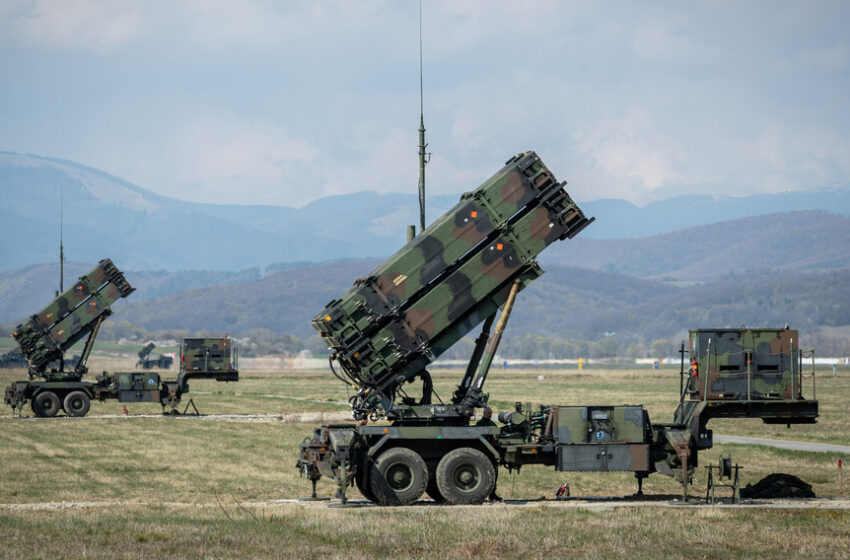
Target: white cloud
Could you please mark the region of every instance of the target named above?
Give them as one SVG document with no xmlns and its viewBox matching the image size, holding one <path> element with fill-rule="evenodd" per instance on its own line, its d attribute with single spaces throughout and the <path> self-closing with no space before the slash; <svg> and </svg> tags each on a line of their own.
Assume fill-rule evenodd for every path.
<svg viewBox="0 0 850 560">
<path fill-rule="evenodd" d="M 325 195 L 363 190 L 415 192 L 417 180 L 416 143 L 418 2 L 361 1 L 85 0 L 0 1 L 0 45 L 10 53 L 0 63 L 7 75 L 0 102 L 17 110 L 3 114 L 0 148 L 65 157 L 103 168 L 162 194 L 199 201 L 300 205 Z M 621 196 L 637 202 L 701 188 L 766 190 L 775 185 L 808 188 L 844 181 L 850 173 L 849 126 L 845 99 L 850 49 L 838 22 L 847 21 L 841 4 L 770 9 L 764 6 L 715 3 L 653 6 L 575 4 L 548 0 L 537 2 L 427 0 L 424 4 L 425 58 L 425 119 L 433 160 L 426 170 L 429 193 L 450 194 L 471 189 L 516 151 L 534 148 L 581 199 Z"/>
<path fill-rule="evenodd" d="M 805 69 L 813 69 L 822 72 L 837 72 L 846 71 L 847 67 L 850 62 L 850 49 L 846 43 L 839 43 L 823 48 L 807 48 L 802 50 L 796 57 L 797 62 Z"/>
<path fill-rule="evenodd" d="M 243 204 L 261 204 L 268 203 L 299 206 L 324 193 L 313 190 L 329 158 L 306 140 L 291 137 L 282 127 L 261 123 L 217 117 L 197 118 L 179 127 L 172 140 L 160 148 L 159 157 L 154 156 L 164 168 L 173 170 L 176 184 L 180 186 L 182 197 L 200 201 L 207 200 Z"/>
<path fill-rule="evenodd" d="M 615 196 L 635 200 L 649 192 L 672 184 L 693 182 L 695 178 L 689 176 L 685 169 L 686 161 L 675 138 L 667 135 L 658 128 L 651 115 L 644 109 L 633 107 L 627 111 L 625 116 L 600 120 L 577 130 L 575 137 L 579 150 L 586 164 L 605 180 L 596 182 L 608 185 L 608 196 Z"/>
<path fill-rule="evenodd" d="M 117 0 L 109 2 L 100 2 L 96 0 L 38 0 L 32 3 L 19 2 L 12 5 L 3 16 L 11 34 L 23 43 L 44 47 L 69 47 L 99 51 L 108 50 L 137 39 L 144 31 L 142 12 L 138 7 L 138 3 L 127 0 Z"/>
<path fill-rule="evenodd" d="M 357 143 L 359 148 L 342 162 L 342 158 L 329 169 L 328 179 L 324 187 L 325 194 L 341 194 L 367 190 L 383 193 L 407 190 L 416 191 L 418 182 L 417 146 L 414 131 L 397 128 L 384 129 L 369 126 L 356 132 L 351 135 L 360 139 Z"/>
<path fill-rule="evenodd" d="M 800 128 L 789 127 L 781 122 L 764 123 L 753 136 L 734 140 L 730 145 L 727 158 L 719 163 L 743 179 L 743 183 L 764 192 L 805 189 L 845 181 L 850 174 L 850 139 L 830 125 L 807 125 Z"/>
</svg>

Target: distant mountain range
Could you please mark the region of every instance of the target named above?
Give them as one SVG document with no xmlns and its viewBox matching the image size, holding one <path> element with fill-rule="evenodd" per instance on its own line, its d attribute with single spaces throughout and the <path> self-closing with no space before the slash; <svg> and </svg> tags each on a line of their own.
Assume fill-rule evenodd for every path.
<svg viewBox="0 0 850 560">
<path fill-rule="evenodd" d="M 59 232 L 59 191 L 62 186 L 64 203 L 64 243 L 69 261 L 94 262 L 108 255 L 124 270 L 167 270 L 243 271 L 254 267 L 278 269 L 293 267 L 292 263 L 313 263 L 344 259 L 388 256 L 404 244 L 405 224 L 418 222 L 415 194 L 379 194 L 367 192 L 323 198 L 301 208 L 199 204 L 164 197 L 93 168 L 73 162 L 0 151 L 0 270 L 13 270 L 57 260 Z M 744 197 L 682 196 L 640 207 L 621 200 L 601 200 L 580 203 L 586 214 L 596 216 L 598 220 L 581 234 L 581 242 L 560 248 L 544 258 L 556 264 L 573 264 L 652 276 L 668 274 L 678 278 L 700 277 L 700 266 L 668 264 L 660 268 L 652 264 L 662 261 L 693 263 L 700 259 L 680 249 L 674 238 L 668 238 L 666 250 L 660 241 L 649 242 L 658 252 L 647 250 L 643 241 L 609 246 L 613 253 L 603 255 L 591 241 L 607 239 L 632 240 L 723 221 L 794 210 L 822 210 L 837 216 L 794 214 L 816 227 L 814 223 L 825 219 L 844 232 L 847 224 L 839 216 L 850 216 L 850 186 L 840 188 L 810 192 L 794 192 Z M 454 204 L 458 196 L 437 196 L 428 198 L 428 217 L 436 217 Z M 844 266 L 843 256 L 836 254 L 811 263 L 812 268 Z M 621 256 L 637 251 L 645 257 L 637 268 L 624 265 Z M 729 258 L 736 258 L 747 242 L 743 239 Z M 766 239 L 751 240 L 752 253 Z"/>
<path fill-rule="evenodd" d="M 647 346 L 660 337 L 679 341 L 689 327 L 781 326 L 787 322 L 809 336 L 824 328 L 850 325 L 850 273 L 848 269 L 821 272 L 765 271 L 717 277 L 708 282 L 684 285 L 627 276 L 619 273 L 568 267 L 550 267 L 545 275 L 521 293 L 509 327 L 509 340 L 529 335 L 594 341 L 611 335 L 623 346 L 634 343 Z M 340 296 L 356 278 L 368 274 L 379 261 L 356 261 L 276 271 L 257 280 L 234 283 L 219 278 L 219 284 L 194 288 L 147 300 L 132 295 L 113 306 L 115 313 L 109 324 L 127 321 L 148 331 L 196 333 L 200 331 L 246 335 L 256 328 L 298 336 L 304 341 L 315 335 L 310 323 L 329 301 Z M 0 304 L 8 305 L 11 276 L 0 277 Z M 31 306 L 25 314 L 33 313 L 49 301 L 50 294 L 41 294 L 42 298 L 27 298 Z M 144 277 L 127 273 L 130 280 L 140 286 L 148 284 Z"/>
<path fill-rule="evenodd" d="M 408 195 L 364 193 L 322 199 L 299 209 L 262 206 L 223 206 L 188 203 L 160 196 L 95 170 L 70 162 L 0 152 L 0 255 L 0 325 L 9 326 L 44 307 L 57 287 L 58 185 L 64 187 L 66 286 L 105 256 L 113 259 L 137 291 L 114 305 L 113 323 L 127 321 L 148 331 L 219 332 L 239 335 L 258 328 L 308 339 L 315 335 L 309 323 L 316 313 L 403 244 L 404 226 L 417 220 Z M 510 339 L 539 336 L 597 341 L 614 333 L 619 344 L 648 345 L 659 338 L 680 336 L 689 327 L 791 324 L 809 332 L 850 325 L 850 189 L 806 193 L 788 193 L 741 198 L 681 197 L 639 208 L 623 201 L 582 202 L 583 209 L 598 220 L 575 239 L 555 244 L 541 255 L 541 263 L 548 273 L 523 292 L 510 326 Z M 455 197 L 434 197 L 429 208 L 432 216 L 452 205 Z"/>
<path fill-rule="evenodd" d="M 750 217 L 695 227 L 639 239 L 587 239 L 580 236 L 567 243 L 557 243 L 541 255 L 542 264 L 567 265 L 621 273 L 633 276 L 671 281 L 707 281 L 722 275 L 742 275 L 767 269 L 778 271 L 820 271 L 850 267 L 850 218 L 821 211 L 797 211 Z"/>
<path fill-rule="evenodd" d="M 528 335 L 591 340 L 615 333 L 622 344 L 638 343 L 647 346 L 655 339 L 680 337 L 685 329 L 697 326 L 781 325 L 787 322 L 811 334 L 823 328 L 850 325 L 850 267 L 811 266 L 829 261 L 836 253 L 827 232 L 842 226 L 846 237 L 846 217 L 837 226 L 816 211 L 773 215 L 750 221 L 733 221 L 635 241 L 636 247 L 624 246 L 625 240 L 589 240 L 597 252 L 609 256 L 591 261 L 592 249 L 577 246 L 575 252 L 597 269 L 542 263 L 547 273 L 523 292 L 510 326 L 510 339 Z M 368 275 L 381 261 L 361 260 L 283 268 L 261 275 L 256 268 L 234 273 L 199 271 L 124 271 L 137 292 L 113 305 L 115 316 L 110 322 L 126 321 L 150 331 L 219 332 L 239 335 L 258 328 L 297 336 L 305 340 L 314 335 L 309 321 L 331 300 L 340 296 L 356 278 Z M 40 265 L 0 274 L 0 324 L 9 324 L 37 311 L 51 299 L 58 276 L 58 265 Z M 66 269 L 66 285 L 91 267 L 81 263 L 69 263 Z M 656 274 L 659 269 L 697 278 L 689 281 Z M 606 259 L 617 262 L 631 274 L 608 270 Z M 752 249 L 738 244 L 741 239 L 759 241 Z M 792 229 L 798 223 L 809 240 L 809 244 Z M 778 231 L 774 245 L 762 241 L 774 233 Z M 655 262 L 654 257 L 669 254 L 674 258 Z M 552 249 L 577 244 L 575 240 L 556 245 Z M 835 242 L 847 248 L 845 236 Z M 668 244 L 680 243 L 668 252 Z"/>
</svg>

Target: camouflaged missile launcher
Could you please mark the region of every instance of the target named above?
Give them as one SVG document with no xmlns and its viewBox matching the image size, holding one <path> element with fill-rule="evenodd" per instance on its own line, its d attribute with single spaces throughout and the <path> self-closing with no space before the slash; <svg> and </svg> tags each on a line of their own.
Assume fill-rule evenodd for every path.
<svg viewBox="0 0 850 560">
<path fill-rule="evenodd" d="M 799 332 L 791 329 L 763 328 L 759 329 L 702 329 L 689 331 L 690 339 L 691 371 L 689 377 L 688 392 L 695 400 L 731 400 L 736 401 L 781 399 L 788 400 L 801 399 L 801 376 L 799 354 Z"/>
<path fill-rule="evenodd" d="M 79 278 L 77 282 L 37 314 L 32 316 L 26 323 L 19 325 L 13 333 L 13 337 L 20 345 L 23 353 L 33 367 L 42 368 L 52 361 L 60 358 L 63 351 L 91 332 L 93 323 L 100 317 L 108 317 L 111 313 L 111 305 L 119 299 L 127 296 L 134 291 L 123 275 L 112 263 L 109 259 L 104 259 L 88 274 Z"/>
<path fill-rule="evenodd" d="M 543 274 L 534 259 L 546 246 L 559 239 L 572 238 L 590 222 L 533 151 L 510 159 L 502 169 L 473 192 L 465 194 L 459 203 L 364 279 L 359 279 L 351 289 L 338 300 L 332 301 L 312 324 L 325 339 L 348 376 L 367 389 L 388 393 L 417 373 L 505 302 L 512 279 L 520 278 L 524 286 Z"/>
<path fill-rule="evenodd" d="M 78 306 L 101 288 L 106 282 L 112 282 L 120 286 L 125 286 L 128 295 L 132 290 L 122 274 L 115 266 L 110 259 L 103 259 L 89 272 L 85 275 L 80 277 L 76 283 L 56 298 L 38 313 L 30 317 L 28 321 L 18 326 L 14 335 L 15 339 L 22 345 L 31 345 L 39 338 L 48 332 L 50 328 L 73 312 Z"/>
</svg>

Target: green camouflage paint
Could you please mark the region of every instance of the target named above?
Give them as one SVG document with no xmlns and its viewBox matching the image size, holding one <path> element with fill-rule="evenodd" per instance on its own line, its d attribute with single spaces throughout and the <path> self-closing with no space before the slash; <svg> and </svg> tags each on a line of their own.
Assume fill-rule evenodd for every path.
<svg viewBox="0 0 850 560">
<path fill-rule="evenodd" d="M 799 332 L 793 329 L 760 328 L 756 329 L 702 329 L 690 331 L 690 358 L 697 363 L 697 375 L 689 375 L 688 391 L 694 400 L 731 400 L 736 401 L 782 399 L 788 400 L 801 398 L 801 374 L 799 364 Z"/>
<path fill-rule="evenodd" d="M 513 280 L 519 279 L 523 288 L 543 273 L 535 261 L 536 255 L 556 240 L 575 237 L 590 222 L 534 152 L 526 152 L 509 160 L 503 168 L 474 191 L 463 195 L 459 203 L 365 278 L 358 279 L 340 299 L 332 301 L 312 322 L 325 340 L 344 372 L 360 389 L 352 401 L 356 417 L 385 413 L 392 404 L 397 388 L 403 383 L 421 375 L 427 365 L 505 303 Z"/>
<path fill-rule="evenodd" d="M 79 340 L 90 333 L 99 318 L 111 315 L 111 305 L 120 298 L 126 297 L 135 290 L 109 259 L 104 259 L 91 271 L 82 277 L 71 287 L 23 324 L 17 326 L 13 335 L 30 364 L 36 371 L 43 371 L 49 362 L 60 359 L 65 349 L 69 348 Z"/>
</svg>

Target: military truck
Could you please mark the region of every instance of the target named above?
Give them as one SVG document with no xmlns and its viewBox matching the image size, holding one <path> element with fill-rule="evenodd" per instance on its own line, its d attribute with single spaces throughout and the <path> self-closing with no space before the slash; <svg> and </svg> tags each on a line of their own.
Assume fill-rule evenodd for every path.
<svg viewBox="0 0 850 560">
<path fill-rule="evenodd" d="M 536 409 L 521 403 L 497 416 L 502 426 L 471 425 L 471 419 L 489 400 L 482 389 L 518 292 L 544 273 L 534 258 L 551 243 L 574 237 L 591 222 L 533 151 L 509 159 L 505 166 L 366 277 L 358 279 L 341 298 L 331 301 L 312 323 L 330 347 L 331 372 L 356 390 L 350 400 L 355 423 L 323 425 L 302 443 L 297 467 L 312 483 L 315 498 L 317 481 L 324 475 L 336 481 L 343 502 L 347 488 L 354 484 L 367 499 L 382 505 L 408 505 L 426 493 L 435 501 L 456 504 L 482 503 L 495 489 L 499 465 L 513 470 L 529 464 L 549 465 L 560 471 L 630 471 L 635 473 L 640 493 L 643 479 L 653 471 L 674 476 L 682 482 L 684 495 L 697 462 L 698 451 L 712 446 L 712 434 L 705 424 L 713 417 L 760 417 L 767 422 L 800 423 L 816 421 L 817 401 L 802 398 L 800 356 L 796 331 L 765 330 L 739 332 L 740 349 L 736 350 L 729 330 L 722 344 L 717 341 L 720 331 L 695 331 L 691 352 L 698 365 L 681 394 L 674 422 L 654 425 L 642 405 L 542 406 Z M 477 325 L 484 323 L 458 388 L 448 402 L 434 403 L 428 365 Z M 422 393 L 417 399 L 404 386 L 421 379 Z M 775 362 L 783 369 L 769 371 L 753 365 Z M 728 369 L 749 362 L 746 371 Z M 502 312 L 491 335 L 498 309 Z M 741 393 L 742 381 L 751 389 Z M 367 425 L 383 419 L 387 424 Z"/>
<path fill-rule="evenodd" d="M 134 289 L 110 259 L 105 259 L 39 312 L 17 327 L 12 333 L 28 363 L 28 380 L 14 382 L 5 389 L 4 402 L 20 413 L 28 401 L 36 417 L 53 417 L 62 409 L 70 416 L 84 416 L 89 412 L 91 400 L 115 399 L 121 402 L 157 402 L 175 412 L 183 394 L 189 391 L 188 380 L 194 378 L 214 378 L 229 381 L 238 381 L 238 373 L 234 365 L 226 372 L 201 370 L 181 371 L 176 381 L 165 381 L 155 372 L 131 372 L 103 373 L 96 376 L 94 381 L 82 379 L 88 371 L 87 364 L 100 324 L 112 314 L 111 305 L 116 301 L 131 294 Z M 65 351 L 84 338 L 85 344 L 79 359 L 72 365 L 64 360 Z M 230 357 L 230 339 L 219 339 L 218 346 L 225 346 Z"/>
<path fill-rule="evenodd" d="M 146 370 L 155 368 L 162 369 L 169 369 L 173 363 L 173 357 L 163 354 L 161 354 L 155 359 L 151 357 L 151 353 L 156 346 L 154 342 L 149 342 L 137 354 L 139 358 L 136 366 Z"/>
</svg>

